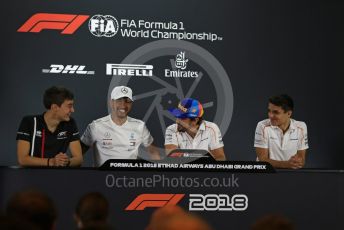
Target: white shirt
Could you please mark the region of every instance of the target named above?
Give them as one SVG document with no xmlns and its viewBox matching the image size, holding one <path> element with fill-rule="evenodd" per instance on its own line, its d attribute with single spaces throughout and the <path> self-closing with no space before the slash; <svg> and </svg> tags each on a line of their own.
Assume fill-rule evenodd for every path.
<svg viewBox="0 0 344 230">
<path fill-rule="evenodd" d="M 146 147 L 152 144 L 153 139 L 144 122 L 140 120 L 129 117 L 127 117 L 127 121 L 123 125 L 118 125 L 111 120 L 111 115 L 98 119 L 89 124 L 81 138 L 81 141 L 88 146 L 94 146 L 94 150 L 95 166 L 100 167 L 107 159 L 136 159 L 138 154 L 138 147 L 142 144 Z"/>
<path fill-rule="evenodd" d="M 257 124 L 255 135 L 254 147 L 265 148 L 269 149 L 269 158 L 275 160 L 286 161 L 290 159 L 290 157 L 296 154 L 298 150 L 304 150 L 309 148 L 308 144 L 307 131 L 307 127 L 305 123 L 301 121 L 290 119 L 290 125 L 288 130 L 283 134 L 283 131 L 279 127 L 271 125 L 270 119 L 265 119 Z"/>
<path fill-rule="evenodd" d="M 177 124 L 170 125 L 166 130 L 165 139 L 165 145 L 169 145 L 171 144 L 176 146 L 181 149 L 203 149 L 208 151 L 220 148 L 224 146 L 222 139 L 221 132 L 216 124 L 208 121 L 203 121 L 200 126 L 194 138 L 193 138 L 186 132 L 177 132 Z"/>
</svg>

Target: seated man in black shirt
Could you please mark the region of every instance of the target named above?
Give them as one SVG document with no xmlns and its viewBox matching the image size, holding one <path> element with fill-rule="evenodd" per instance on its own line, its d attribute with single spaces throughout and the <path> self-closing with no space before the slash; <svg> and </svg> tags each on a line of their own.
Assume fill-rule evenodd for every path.
<svg viewBox="0 0 344 230">
<path fill-rule="evenodd" d="M 19 164 L 23 166 L 80 166 L 83 162 L 79 133 L 76 124 L 71 115 L 74 111 L 74 107 L 73 94 L 66 88 L 53 86 L 45 91 L 43 101 L 45 107 L 47 111 L 40 115 L 30 116 L 25 116 L 22 120 L 17 133 L 17 154 Z M 68 146 L 72 156 L 70 158 L 66 153 Z"/>
</svg>

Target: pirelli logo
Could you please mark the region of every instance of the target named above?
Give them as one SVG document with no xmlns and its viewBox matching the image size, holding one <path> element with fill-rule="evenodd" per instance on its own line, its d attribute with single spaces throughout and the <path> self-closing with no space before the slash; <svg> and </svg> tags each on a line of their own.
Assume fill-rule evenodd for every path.
<svg viewBox="0 0 344 230">
<path fill-rule="evenodd" d="M 140 194 L 127 206 L 125 210 L 130 211 L 136 210 L 137 211 L 141 211 L 145 209 L 146 208 L 152 207 L 156 208 L 163 207 L 169 205 L 175 205 L 186 195 L 184 194 Z"/>
<path fill-rule="evenodd" d="M 62 14 L 39 13 L 36 13 L 27 20 L 16 32 L 29 32 L 38 33 L 42 31 L 47 29 L 52 30 L 61 30 L 61 34 L 73 34 L 89 17 L 89 15 Z"/>
<path fill-rule="evenodd" d="M 115 76 L 136 76 L 149 77 L 153 76 L 153 66 L 151 65 L 128 64 L 117 64 L 107 63 L 106 66 L 106 75 Z"/>
</svg>

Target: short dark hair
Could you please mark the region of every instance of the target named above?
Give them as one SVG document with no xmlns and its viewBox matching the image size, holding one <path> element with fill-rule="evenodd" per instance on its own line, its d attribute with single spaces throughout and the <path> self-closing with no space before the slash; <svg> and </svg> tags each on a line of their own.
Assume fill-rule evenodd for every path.
<svg viewBox="0 0 344 230">
<path fill-rule="evenodd" d="M 108 215 L 109 209 L 109 205 L 107 200 L 101 193 L 97 192 L 90 192 L 81 197 L 77 204 L 76 208 L 75 213 L 80 219 L 83 225 L 85 226 L 96 223 L 102 222 L 106 222 Z"/>
<path fill-rule="evenodd" d="M 293 111 L 294 107 L 294 104 L 292 98 L 286 94 L 282 94 L 282 95 L 273 96 L 269 98 L 269 102 L 274 105 L 282 107 L 282 108 L 285 112 L 289 111 Z"/>
<path fill-rule="evenodd" d="M 45 194 L 39 191 L 35 190 L 26 190 L 17 193 L 13 195 L 7 203 L 6 212 L 9 217 L 26 221 L 35 225 L 40 229 L 52 229 L 57 216 L 57 212 L 54 205 L 52 200 Z"/>
<path fill-rule="evenodd" d="M 72 92 L 65 88 L 64 87 L 52 86 L 45 91 L 43 98 L 43 103 L 46 109 L 50 109 L 52 104 L 56 104 L 59 106 L 66 100 L 73 100 L 74 98 L 74 96 Z"/>
</svg>

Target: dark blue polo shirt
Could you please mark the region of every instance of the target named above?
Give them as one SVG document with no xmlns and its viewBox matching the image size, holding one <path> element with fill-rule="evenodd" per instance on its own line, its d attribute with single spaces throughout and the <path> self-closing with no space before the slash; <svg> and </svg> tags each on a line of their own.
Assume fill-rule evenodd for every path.
<svg viewBox="0 0 344 230">
<path fill-rule="evenodd" d="M 25 116 L 22 120 L 19 127 L 17 134 L 16 140 L 24 140 L 30 142 L 30 150 L 29 155 L 37 157 L 52 158 L 60 152 L 66 153 L 69 143 L 80 139 L 79 132 L 77 126 L 75 122 L 71 117 L 69 121 L 64 121 L 60 122 L 58 126 L 54 132 L 50 132 L 44 119 L 44 114 L 40 115 L 32 116 Z"/>
</svg>

